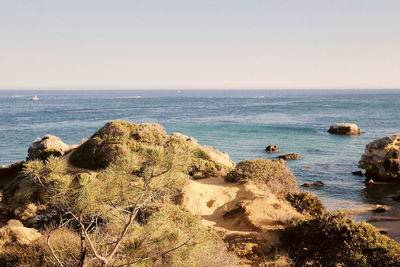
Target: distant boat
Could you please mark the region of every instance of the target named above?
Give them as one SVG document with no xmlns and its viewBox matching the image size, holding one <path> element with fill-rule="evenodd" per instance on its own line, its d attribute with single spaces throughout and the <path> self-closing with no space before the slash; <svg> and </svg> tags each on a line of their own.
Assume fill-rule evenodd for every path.
<svg viewBox="0 0 400 267">
<path fill-rule="evenodd" d="M 38 96 L 34 95 L 36 96 L 32 97 L 32 100 L 35 101 L 39 100 Z"/>
</svg>

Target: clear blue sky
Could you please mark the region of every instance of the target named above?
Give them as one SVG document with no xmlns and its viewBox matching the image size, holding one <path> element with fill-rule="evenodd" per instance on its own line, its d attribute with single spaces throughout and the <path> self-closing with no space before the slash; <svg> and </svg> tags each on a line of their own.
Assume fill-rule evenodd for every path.
<svg viewBox="0 0 400 267">
<path fill-rule="evenodd" d="M 198 89 L 249 88 L 400 88 L 400 0 L 272 0 L 165 0 L 161 1 L 145 0 L 92 0 L 69 1 L 51 0 L 0 0 L 0 89 L 30 88 L 35 89 L 113 89 L 174 89 L 194 88 Z"/>
</svg>

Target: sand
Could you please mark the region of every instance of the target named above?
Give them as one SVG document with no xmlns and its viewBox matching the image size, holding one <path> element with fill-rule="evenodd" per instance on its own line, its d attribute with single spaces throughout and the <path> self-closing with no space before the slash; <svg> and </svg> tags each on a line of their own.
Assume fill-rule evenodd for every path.
<svg viewBox="0 0 400 267">
<path fill-rule="evenodd" d="M 294 217 L 302 217 L 289 203 L 278 198 L 266 189 L 260 188 L 254 184 L 225 183 L 223 178 L 219 177 L 212 177 L 204 179 L 191 181 L 189 185 L 185 188 L 184 192 L 182 205 L 192 213 L 202 218 L 202 221 L 205 226 L 212 227 L 219 232 L 223 234 L 224 238 L 227 243 L 229 248 L 242 258 L 242 263 L 246 265 L 251 265 L 264 256 L 276 253 L 276 248 L 279 247 L 279 236 L 276 230 L 283 229 L 283 224 Z M 286 252 L 279 252 L 283 254 Z"/>
</svg>

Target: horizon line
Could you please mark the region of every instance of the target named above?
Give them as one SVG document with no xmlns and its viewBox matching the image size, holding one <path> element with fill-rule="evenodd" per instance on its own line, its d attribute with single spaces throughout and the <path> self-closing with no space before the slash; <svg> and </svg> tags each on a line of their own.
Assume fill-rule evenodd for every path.
<svg viewBox="0 0 400 267">
<path fill-rule="evenodd" d="M 200 90 L 208 91 L 215 90 L 400 90 L 400 87 L 386 88 L 64 88 L 56 87 L 54 88 L 11 88 L 13 89 L 7 88 L 0 88 L 0 91 L 52 91 L 56 90 L 61 91 L 70 91 L 68 90 L 77 91 L 110 91 L 114 90 L 117 91 L 134 91 L 141 90 L 158 91 L 156 90 L 170 91 L 174 90 L 176 91 L 185 90 L 183 91 Z"/>
</svg>

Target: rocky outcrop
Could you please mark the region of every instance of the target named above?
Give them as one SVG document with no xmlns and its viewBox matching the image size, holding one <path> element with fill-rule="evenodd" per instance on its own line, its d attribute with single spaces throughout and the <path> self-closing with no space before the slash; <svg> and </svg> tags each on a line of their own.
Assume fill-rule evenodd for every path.
<svg viewBox="0 0 400 267">
<path fill-rule="evenodd" d="M 288 160 L 293 160 L 300 159 L 301 157 L 300 155 L 293 153 L 289 154 L 287 154 L 278 156 L 279 159 Z"/>
<path fill-rule="evenodd" d="M 0 228 L 0 246 L 6 245 L 12 243 L 16 243 L 22 245 L 27 245 L 31 243 L 42 236 L 36 229 L 24 227 L 24 226 L 20 221 L 12 219 L 8 221 L 6 226 Z"/>
<path fill-rule="evenodd" d="M 145 163 L 148 148 L 159 148 L 164 147 L 166 152 L 173 145 L 180 148 L 185 151 L 187 155 L 192 155 L 192 159 L 189 167 L 188 174 L 197 178 L 203 178 L 220 171 L 222 175 L 231 169 L 234 165 L 227 154 L 206 146 L 202 146 L 198 144 L 196 139 L 177 133 L 170 135 L 167 134 L 161 125 L 154 123 L 135 124 L 130 122 L 117 120 L 109 122 L 99 130 L 88 140 L 82 144 L 72 152 L 69 158 L 70 163 L 77 167 L 97 170 L 107 168 L 110 164 L 115 162 L 119 158 L 124 158 L 135 157 L 139 158 Z"/>
<path fill-rule="evenodd" d="M 377 181 L 400 182 L 400 133 L 392 136 L 379 139 L 371 142 L 366 146 L 365 151 L 361 158 L 359 162 L 359 168 L 364 169 L 365 171 L 365 177 L 372 180 Z"/>
<path fill-rule="evenodd" d="M 361 134 L 361 131 L 356 124 L 350 123 L 337 123 L 329 127 L 329 129 L 328 132 L 332 134 L 347 135 L 356 135 Z"/>
<path fill-rule="evenodd" d="M 28 150 L 28 155 L 27 160 L 41 159 L 43 160 L 47 158 L 47 157 L 51 155 L 60 156 L 62 155 L 70 149 L 69 145 L 65 144 L 59 137 L 52 135 L 48 134 L 43 137 L 44 138 L 39 138 L 34 141 L 31 145 Z"/>
<path fill-rule="evenodd" d="M 270 144 L 272 145 L 267 146 L 265 150 L 267 151 L 265 152 L 273 153 L 278 152 L 281 150 L 277 147 L 279 146 L 274 145 Z"/>
</svg>

